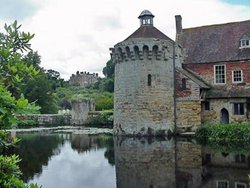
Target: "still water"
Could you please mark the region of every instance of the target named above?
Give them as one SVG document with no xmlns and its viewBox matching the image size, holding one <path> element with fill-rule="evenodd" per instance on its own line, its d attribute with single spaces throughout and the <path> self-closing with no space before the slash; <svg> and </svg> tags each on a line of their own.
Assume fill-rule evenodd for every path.
<svg viewBox="0 0 250 188">
<path fill-rule="evenodd" d="M 140 188 L 196 188 L 200 187 L 205 188 L 249 188 L 250 160 L 250 156 L 248 151 L 242 150 L 231 152 L 220 151 L 203 147 L 197 144 L 195 140 L 183 138 L 135 138 L 115 137 L 104 135 L 96 136 L 72 134 L 44 134 L 20 134 L 18 135 L 22 140 L 15 152 L 22 158 L 20 165 L 23 175 L 24 181 L 28 183 L 36 182 L 44 188 Z"/>
</svg>

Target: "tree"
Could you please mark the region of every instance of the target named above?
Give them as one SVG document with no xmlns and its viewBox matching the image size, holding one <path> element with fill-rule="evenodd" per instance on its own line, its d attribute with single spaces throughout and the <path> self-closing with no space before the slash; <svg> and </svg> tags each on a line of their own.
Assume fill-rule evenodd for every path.
<svg viewBox="0 0 250 188">
<path fill-rule="evenodd" d="M 43 69 L 40 67 L 41 61 L 41 57 L 36 50 L 35 52 L 33 51 L 29 51 L 27 55 L 26 54 L 22 60 L 28 64 L 29 66 L 32 65 L 37 69 L 41 69 L 39 70 Z"/>
<path fill-rule="evenodd" d="M 22 58 L 24 51 L 30 50 L 30 46 L 29 41 L 35 36 L 28 33 L 18 31 L 22 25 L 17 25 L 17 21 L 9 26 L 5 24 L 4 28 L 6 33 L 0 33 L 0 64 L 1 62 L 0 69 L 0 81 L 15 97 L 19 98 L 21 95 L 20 88 L 21 84 L 24 84 L 24 80 L 31 78 L 38 74 L 39 70 L 35 69 L 33 65 L 28 65 Z"/>
<path fill-rule="evenodd" d="M 104 74 L 106 78 L 113 78 L 114 76 L 114 64 L 112 60 L 109 60 L 106 64 L 106 65 L 103 69 L 103 74 Z"/>
<path fill-rule="evenodd" d="M 56 103 L 54 93 L 53 95 L 54 91 L 52 88 L 50 80 L 47 79 L 46 74 L 42 73 L 40 75 L 36 76 L 36 78 L 27 82 L 25 90 L 25 96 L 30 102 L 34 102 L 41 107 L 41 108 L 40 112 L 44 114 L 57 113 L 58 109 Z"/>
<path fill-rule="evenodd" d="M 32 77 L 38 74 L 40 72 L 38 70 L 34 69 L 33 65 L 27 66 L 29 65 L 22 60 L 22 55 L 23 51 L 31 49 L 29 42 L 34 36 L 29 33 L 19 32 L 21 25 L 18 26 L 16 21 L 9 26 L 5 24 L 5 29 L 6 33 L 0 33 L 0 128 L 9 127 L 14 124 L 20 121 L 16 118 L 16 114 L 25 113 L 35 112 L 39 109 L 33 104 L 28 103 L 28 100 L 24 98 L 20 91 L 21 85 L 25 79 L 25 78 Z M 14 155 L 9 157 L 2 155 L 4 150 L 10 146 L 13 142 L 13 140 L 8 138 L 8 136 L 2 131 L 0 131 L 0 188 L 11 188 L 15 187 L 20 188 L 37 188 L 37 185 L 33 185 L 27 186 L 20 178 L 21 173 L 17 164 L 20 161 L 18 157 Z"/>
</svg>

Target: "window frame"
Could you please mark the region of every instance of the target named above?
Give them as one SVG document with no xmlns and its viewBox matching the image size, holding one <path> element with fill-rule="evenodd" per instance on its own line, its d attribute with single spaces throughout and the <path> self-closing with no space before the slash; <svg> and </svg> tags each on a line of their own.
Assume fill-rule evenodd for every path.
<svg viewBox="0 0 250 188">
<path fill-rule="evenodd" d="M 235 188 L 237 188 L 238 185 L 243 186 L 245 187 L 243 188 L 247 188 L 247 184 L 242 182 L 235 182 Z"/>
<path fill-rule="evenodd" d="M 250 48 L 250 39 L 241 39 L 240 42 L 240 49 L 245 48 Z"/>
<path fill-rule="evenodd" d="M 233 70 L 232 73 L 232 83 L 243 83 L 243 70 Z M 233 74 L 237 71 L 240 71 L 241 81 L 235 81 L 235 74 Z"/>
<path fill-rule="evenodd" d="M 224 64 L 222 65 L 214 65 L 214 84 L 218 85 L 222 85 L 226 84 L 226 65 Z M 223 83 L 221 82 L 215 82 L 217 81 L 216 77 L 217 79 L 216 74 L 217 76 L 216 71 L 216 67 L 224 67 L 224 82 Z"/>
<path fill-rule="evenodd" d="M 245 103 L 243 102 L 239 102 L 237 103 L 233 103 L 233 115 L 245 115 Z M 242 110 L 243 108 L 243 113 L 241 113 L 241 105 L 243 105 Z M 237 112 L 236 111 L 237 108 Z M 237 107 L 236 106 L 237 104 Z"/>
<path fill-rule="evenodd" d="M 219 188 L 220 188 L 219 185 L 219 183 L 224 182 L 222 183 L 227 183 L 227 187 L 225 188 L 229 188 L 229 181 L 227 180 L 217 180 L 216 183 L 216 187 Z"/>
</svg>

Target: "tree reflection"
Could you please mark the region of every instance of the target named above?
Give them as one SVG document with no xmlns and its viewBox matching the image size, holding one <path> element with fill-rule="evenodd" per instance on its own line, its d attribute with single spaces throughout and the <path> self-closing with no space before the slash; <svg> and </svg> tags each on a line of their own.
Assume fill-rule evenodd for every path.
<svg viewBox="0 0 250 188">
<path fill-rule="evenodd" d="M 60 153 L 60 147 L 63 143 L 63 138 L 59 135 L 48 135 L 28 134 L 25 134 L 17 136 L 22 139 L 18 146 L 14 151 L 17 155 L 19 155 L 22 160 L 19 164 L 21 170 L 23 174 L 22 175 L 22 179 L 26 182 L 30 179 L 32 179 L 35 174 L 38 174 L 42 172 L 42 166 L 47 166 L 47 164 L 51 156 L 56 155 Z"/>
</svg>

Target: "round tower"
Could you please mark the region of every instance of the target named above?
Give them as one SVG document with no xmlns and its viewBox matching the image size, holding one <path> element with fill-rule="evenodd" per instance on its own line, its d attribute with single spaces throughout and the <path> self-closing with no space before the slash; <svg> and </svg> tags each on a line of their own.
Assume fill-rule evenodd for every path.
<svg viewBox="0 0 250 188">
<path fill-rule="evenodd" d="M 114 112 L 114 133 L 120 135 L 143 135 L 166 134 L 174 129 L 174 72 L 174 63 L 173 58 L 174 50 L 174 41 L 153 26 L 153 20 L 154 16 L 149 10 L 144 10 L 138 18 L 140 19 L 140 27 L 125 40 L 115 45 L 112 49 L 111 57 L 115 65 Z"/>
</svg>

